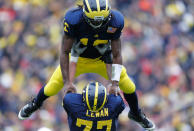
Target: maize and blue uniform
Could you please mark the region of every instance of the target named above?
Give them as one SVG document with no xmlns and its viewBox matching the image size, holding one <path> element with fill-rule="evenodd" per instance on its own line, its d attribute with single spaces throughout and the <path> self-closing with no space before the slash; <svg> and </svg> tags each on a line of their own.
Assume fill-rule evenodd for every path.
<svg viewBox="0 0 194 131">
<path fill-rule="evenodd" d="M 121 97 L 120 96 L 110 95 L 108 97 L 107 102 L 102 109 L 98 112 L 93 112 L 89 111 L 82 99 L 82 95 L 81 94 L 69 93 L 64 97 L 63 104 L 63 106 L 66 111 L 68 115 L 68 122 L 70 130 L 71 131 L 99 131 L 97 130 L 106 131 L 116 131 L 117 127 L 117 123 L 119 114 L 124 110 L 125 106 L 123 101 Z"/>
<path fill-rule="evenodd" d="M 111 46 L 110 44 L 111 40 L 117 39 L 120 37 L 122 30 L 124 26 L 124 17 L 119 11 L 111 10 L 111 14 L 112 16 L 110 20 L 107 25 L 99 29 L 94 29 L 89 25 L 86 22 L 83 17 L 83 9 L 81 8 L 76 8 L 69 10 L 66 14 L 64 20 L 64 31 L 65 35 L 67 35 L 76 39 L 76 41 L 73 45 L 71 52 L 72 57 L 78 57 L 78 58 L 75 77 L 79 76 L 80 74 L 89 73 L 94 73 L 98 74 L 108 80 L 108 74 L 106 68 L 106 64 L 111 64 L 112 62 Z M 62 89 L 64 82 L 63 84 L 63 79 L 61 71 L 60 66 L 58 66 L 51 78 L 47 84 L 44 89 L 44 94 L 47 96 L 51 96 L 56 94 Z M 135 92 L 135 84 L 130 79 L 127 74 L 125 67 L 123 65 L 123 67 L 120 78 L 119 85 L 120 89 L 126 94 L 130 94 Z"/>
<path fill-rule="evenodd" d="M 71 49 L 71 62 L 76 62 L 76 71 L 75 78 L 81 74 L 86 73 L 96 73 L 100 75 L 106 79 L 110 79 L 107 74 L 106 64 L 112 64 L 111 51 L 111 43 L 113 40 L 119 40 L 124 24 L 124 19 L 121 13 L 117 11 L 111 10 L 109 5 L 108 0 L 83 0 L 83 8 L 78 8 L 72 9 L 67 12 L 65 16 L 64 23 L 64 31 L 65 35 L 70 37 L 76 41 L 73 45 Z M 93 82 L 88 84 L 86 88 L 84 88 L 83 93 L 83 99 L 81 95 L 69 94 L 65 97 L 64 102 L 64 108 L 67 110 L 70 128 L 72 131 L 85 130 L 83 131 L 96 130 L 116 130 L 116 122 L 119 114 L 123 109 L 123 103 L 121 99 L 115 96 L 109 96 L 107 104 L 106 105 L 106 88 L 101 84 L 97 82 Z M 120 76 L 119 85 L 120 89 L 124 92 L 124 96 L 130 107 L 130 112 L 128 116 L 140 124 L 146 129 L 154 129 L 154 124 L 148 120 L 138 107 L 138 101 L 137 96 L 135 92 L 135 87 L 134 83 L 130 80 L 126 72 L 126 70 L 122 65 L 122 70 Z M 48 83 L 40 90 L 36 98 L 32 100 L 29 104 L 25 105 L 20 111 L 18 117 L 21 119 L 26 119 L 35 111 L 41 106 L 43 101 L 50 96 L 57 94 L 62 88 L 64 86 L 62 74 L 60 66 L 58 66 Z M 83 104 L 85 101 L 88 108 Z M 114 45 L 118 42 L 114 41 Z M 120 45 L 120 41 L 118 44 Z M 104 97 L 104 99 L 100 98 Z"/>
</svg>

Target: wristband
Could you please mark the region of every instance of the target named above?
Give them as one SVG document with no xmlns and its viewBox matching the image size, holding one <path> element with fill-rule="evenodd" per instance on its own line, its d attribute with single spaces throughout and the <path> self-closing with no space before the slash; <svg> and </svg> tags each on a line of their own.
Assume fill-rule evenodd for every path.
<svg viewBox="0 0 194 131">
<path fill-rule="evenodd" d="M 119 81 L 120 80 L 120 76 L 122 71 L 122 68 L 123 66 L 119 64 L 112 64 L 112 76 L 111 80 L 114 81 Z"/>
<path fill-rule="evenodd" d="M 78 57 L 71 56 L 70 61 L 73 62 L 77 63 L 78 59 Z"/>
</svg>

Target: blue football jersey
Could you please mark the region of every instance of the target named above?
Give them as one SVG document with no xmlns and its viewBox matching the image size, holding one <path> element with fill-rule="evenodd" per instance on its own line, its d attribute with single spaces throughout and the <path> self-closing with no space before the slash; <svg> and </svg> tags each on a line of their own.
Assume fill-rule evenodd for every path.
<svg viewBox="0 0 194 131">
<path fill-rule="evenodd" d="M 77 53 L 79 56 L 87 58 L 96 58 L 101 57 L 108 54 L 107 52 L 111 53 L 110 52 L 111 50 L 110 45 L 110 41 L 119 38 L 121 34 L 122 30 L 124 26 L 124 19 L 123 15 L 119 12 L 115 10 L 111 10 L 111 19 L 106 26 L 103 26 L 103 27 L 99 29 L 95 29 L 90 26 L 84 19 L 83 14 L 83 9 L 81 8 L 73 8 L 67 12 L 64 18 L 64 33 L 69 36 L 76 38 L 76 42 L 74 46 L 73 44 L 74 53 Z"/>
<path fill-rule="evenodd" d="M 80 94 L 70 93 L 66 95 L 63 100 L 63 106 L 66 111 L 68 115 L 68 122 L 70 130 L 71 131 L 116 131 L 118 118 L 119 114 L 124 110 L 125 106 L 123 101 L 121 97 L 120 96 L 110 95 L 109 94 L 108 99 L 106 103 L 103 108 L 98 112 L 92 112 L 88 110 L 86 105 L 85 104 L 82 100 L 82 95 Z"/>
</svg>

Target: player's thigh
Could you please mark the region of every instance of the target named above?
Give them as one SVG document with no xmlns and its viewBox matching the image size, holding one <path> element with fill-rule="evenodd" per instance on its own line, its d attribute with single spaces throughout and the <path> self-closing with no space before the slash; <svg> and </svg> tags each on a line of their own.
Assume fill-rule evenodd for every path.
<svg viewBox="0 0 194 131">
<path fill-rule="evenodd" d="M 120 78 L 119 85 L 120 88 L 124 93 L 129 94 L 134 93 L 135 92 L 135 88 L 136 88 L 134 83 L 133 82 L 129 77 L 127 74 L 125 67 L 123 66 Z"/>
<path fill-rule="evenodd" d="M 50 96 L 57 94 L 63 87 L 64 83 L 63 85 L 63 79 L 61 71 L 60 65 L 59 65 L 54 72 L 51 77 L 47 84 L 45 85 L 44 90 L 45 95 Z"/>
<path fill-rule="evenodd" d="M 102 61 L 98 59 L 92 59 L 79 57 L 77 64 L 76 73 L 75 77 L 76 75 L 76 77 L 82 74 L 89 73 L 94 73 L 98 74 L 108 80 L 108 75 L 106 67 L 106 64 Z"/>
</svg>

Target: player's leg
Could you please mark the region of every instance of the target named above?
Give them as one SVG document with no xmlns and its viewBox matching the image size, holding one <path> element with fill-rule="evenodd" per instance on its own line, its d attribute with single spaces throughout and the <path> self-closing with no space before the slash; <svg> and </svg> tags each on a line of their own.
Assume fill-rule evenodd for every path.
<svg viewBox="0 0 194 131">
<path fill-rule="evenodd" d="M 139 107 L 138 104 L 138 99 L 135 89 L 136 89 L 135 85 L 132 80 L 128 77 L 125 67 L 123 67 L 120 78 L 119 85 L 120 89 L 124 92 L 124 96 L 130 108 L 130 111 L 128 115 L 130 119 L 131 119 L 137 122 L 144 128 L 148 130 L 153 130 L 155 127 L 154 123 L 146 117 Z"/>
<path fill-rule="evenodd" d="M 61 72 L 60 66 L 58 66 L 52 76 L 48 82 L 45 86 L 41 88 L 36 98 L 35 98 L 30 102 L 23 107 L 20 111 L 18 115 L 19 118 L 21 119 L 25 119 L 27 118 L 41 106 L 44 101 L 45 100 L 50 96 L 56 95 L 63 87 L 63 80 Z"/>
<path fill-rule="evenodd" d="M 29 103 L 22 108 L 17 116 L 21 119 L 25 119 L 27 118 L 41 106 L 44 101 L 45 100 L 50 96 L 56 95 L 63 87 L 63 80 L 61 70 L 59 65 L 48 82 L 45 86 L 41 88 L 36 98 L 35 98 Z M 95 59 L 91 59 L 79 57 L 77 64 L 75 77 L 79 76 L 80 74 L 89 73 L 96 73 L 104 76 L 107 80 L 108 76 L 105 70 L 106 70 L 106 66 L 99 58 Z"/>
<path fill-rule="evenodd" d="M 112 70 L 107 68 L 112 65 L 110 64 L 105 64 L 103 61 L 99 60 L 93 61 L 95 60 L 85 58 L 81 58 L 79 62 L 81 64 L 77 65 L 78 72 L 77 70 L 76 73 L 77 71 L 76 75 L 79 75 L 85 73 L 95 73 L 100 75 L 106 79 L 108 79 L 107 80 L 111 78 L 110 75 L 109 70 Z M 132 111 L 137 114 L 139 113 L 138 101 L 137 96 L 135 90 L 135 85 L 129 78 L 126 72 L 126 69 L 123 67 L 121 74 L 120 83 L 119 81 L 119 86 L 124 93 L 125 98 L 127 101 L 130 107 L 131 111 Z M 87 64 L 86 62 L 87 60 Z M 86 67 L 88 68 L 85 68 Z"/>
</svg>

